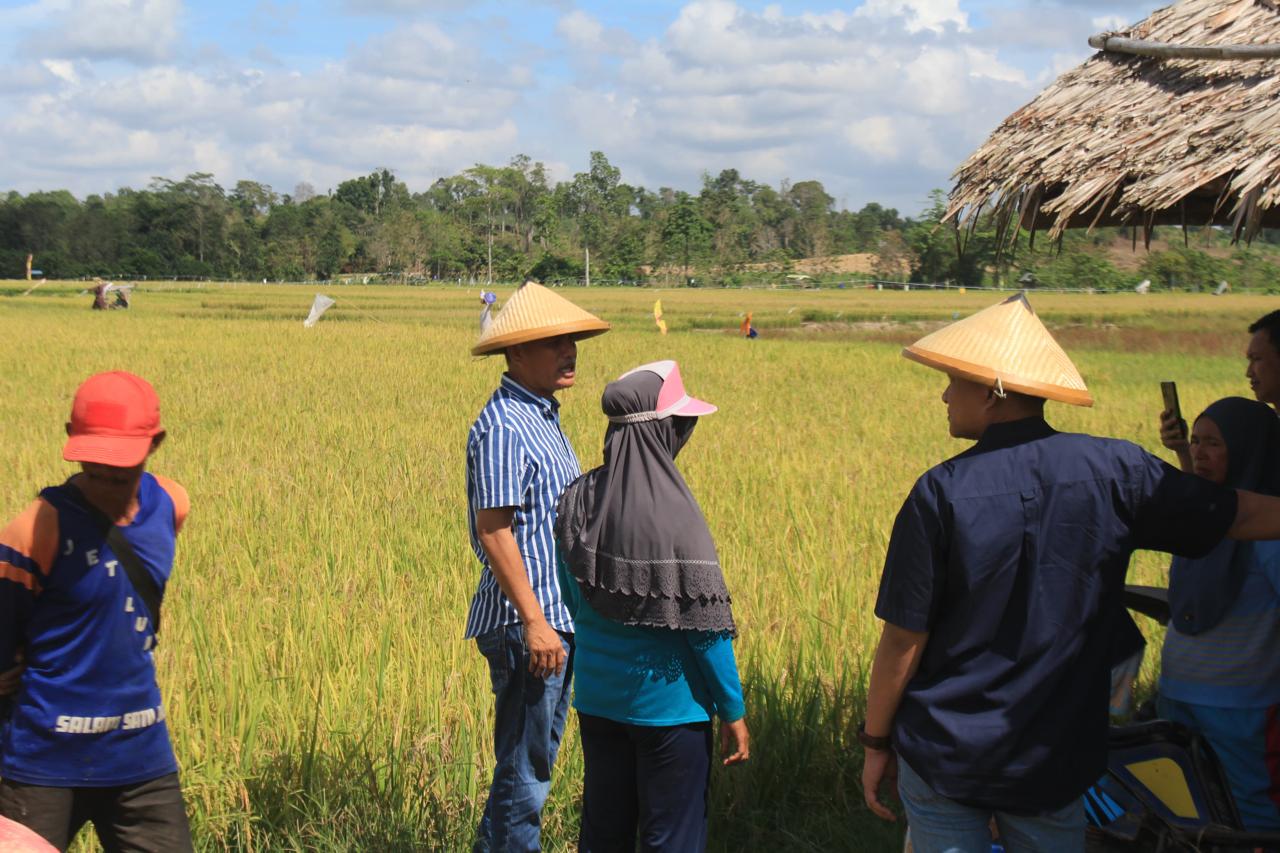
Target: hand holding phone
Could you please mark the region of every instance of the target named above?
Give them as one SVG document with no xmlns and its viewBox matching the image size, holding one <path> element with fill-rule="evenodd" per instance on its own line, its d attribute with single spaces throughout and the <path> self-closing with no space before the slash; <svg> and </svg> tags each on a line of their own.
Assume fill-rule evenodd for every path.
<svg viewBox="0 0 1280 853">
<path fill-rule="evenodd" d="M 1161 381 L 1161 388 L 1165 409 L 1162 415 L 1160 432 L 1162 444 L 1167 448 L 1176 451 L 1188 448 L 1188 434 L 1187 425 L 1182 416 L 1176 385 L 1174 381 Z"/>
</svg>

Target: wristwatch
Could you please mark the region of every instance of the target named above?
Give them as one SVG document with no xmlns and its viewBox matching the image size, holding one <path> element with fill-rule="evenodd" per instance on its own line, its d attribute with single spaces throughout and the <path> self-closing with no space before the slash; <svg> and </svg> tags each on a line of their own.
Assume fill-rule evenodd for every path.
<svg viewBox="0 0 1280 853">
<path fill-rule="evenodd" d="M 885 736 L 874 736 L 867 733 L 865 729 L 865 721 L 859 723 L 857 730 L 857 741 L 865 748 L 878 751 L 892 751 L 892 746 L 891 737 L 887 735 Z"/>
</svg>

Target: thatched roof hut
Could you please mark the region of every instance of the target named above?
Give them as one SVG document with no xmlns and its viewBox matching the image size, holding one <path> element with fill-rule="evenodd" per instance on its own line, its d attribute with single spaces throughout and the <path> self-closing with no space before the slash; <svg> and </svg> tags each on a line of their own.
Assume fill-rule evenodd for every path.
<svg viewBox="0 0 1280 853">
<path fill-rule="evenodd" d="M 957 171 L 947 217 L 972 226 L 981 210 L 993 208 L 1002 241 L 1017 235 L 1016 224 L 1033 231 L 1046 228 L 1052 238 L 1076 226 L 1135 225 L 1149 233 L 1155 224 L 1232 226 L 1236 238 L 1251 239 L 1261 227 L 1280 227 L 1280 0 L 1186 0 L 1156 12 L 1133 28 L 1090 38 L 1091 45 L 1105 48 L 1081 65 L 1061 76 L 1034 100 L 1011 115 Z"/>
</svg>

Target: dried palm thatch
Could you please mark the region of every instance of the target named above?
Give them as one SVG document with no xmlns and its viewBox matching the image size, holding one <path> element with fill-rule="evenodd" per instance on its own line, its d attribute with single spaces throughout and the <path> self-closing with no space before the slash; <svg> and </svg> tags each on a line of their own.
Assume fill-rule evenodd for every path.
<svg viewBox="0 0 1280 853">
<path fill-rule="evenodd" d="M 1033 232 L 1044 227 L 1054 239 L 1067 228 L 1103 225 L 1141 226 L 1148 240 L 1155 224 L 1231 226 L 1235 239 L 1251 240 L 1262 227 L 1280 227 L 1280 58 L 1238 60 L 1232 55 L 1276 56 L 1280 38 L 1280 0 L 1186 0 L 1158 11 L 1129 30 L 1094 37 L 1089 43 L 1108 48 L 1062 76 L 1034 100 L 1010 116 L 957 171 L 946 218 L 973 228 L 983 207 L 992 207 L 1001 246 L 1017 236 L 1017 224 Z M 1206 54 L 1169 48 L 1184 46 L 1252 46 L 1248 51 L 1221 50 L 1222 60 L 1162 57 Z M 1133 55 L 1135 49 L 1155 56 Z"/>
</svg>

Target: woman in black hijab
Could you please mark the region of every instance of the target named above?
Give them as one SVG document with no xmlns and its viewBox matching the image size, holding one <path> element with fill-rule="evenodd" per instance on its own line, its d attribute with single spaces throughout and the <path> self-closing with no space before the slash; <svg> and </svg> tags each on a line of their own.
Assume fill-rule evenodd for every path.
<svg viewBox="0 0 1280 853">
<path fill-rule="evenodd" d="M 727 591 L 710 531 L 674 460 L 690 436 L 698 416 L 713 413 L 717 408 L 685 393 L 677 364 L 668 360 L 636 368 L 607 386 L 601 404 L 610 422 L 605 437 L 604 464 L 571 483 L 559 502 L 557 525 L 562 591 L 576 622 L 574 706 L 578 710 L 585 765 L 583 813 L 579 849 L 589 851 L 655 851 L 699 851 L 705 848 L 713 718 L 720 718 L 722 763 L 737 764 L 749 758 L 749 737 L 732 642 L 736 632 Z"/>
<path fill-rule="evenodd" d="M 1280 830 L 1280 653 L 1280 542 L 1240 542 L 1225 540 L 1202 559 L 1175 558 L 1170 570 L 1170 619 L 1162 655 L 1159 714 L 1198 729 L 1209 740 L 1222 763 L 1246 828 L 1253 831 Z M 1197 418 L 1190 438 L 1193 473 L 1229 487 L 1280 495 L 1280 420 L 1269 406 L 1253 400 L 1236 397 L 1216 401 Z"/>
</svg>

